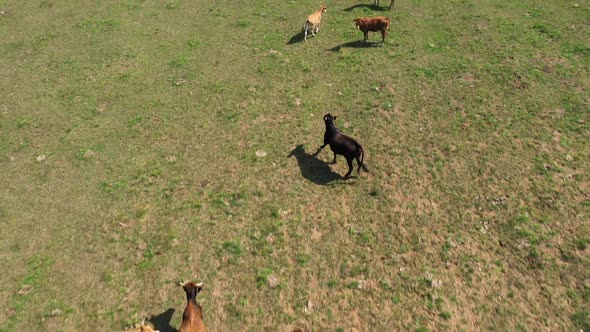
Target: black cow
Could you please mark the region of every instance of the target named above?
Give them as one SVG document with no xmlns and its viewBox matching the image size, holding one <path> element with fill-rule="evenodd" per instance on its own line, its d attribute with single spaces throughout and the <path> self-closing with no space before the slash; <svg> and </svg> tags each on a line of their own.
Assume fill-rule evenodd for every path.
<svg viewBox="0 0 590 332">
<path fill-rule="evenodd" d="M 364 151 L 361 145 L 356 141 L 354 139 L 343 134 L 334 126 L 334 121 L 337 117 L 327 113 L 324 118 L 326 128 L 324 136 L 324 144 L 318 148 L 318 151 L 314 154 L 317 155 L 328 143 L 334 154 L 334 159 L 332 163 L 335 164 L 337 155 L 342 155 L 346 158 L 349 168 L 349 169 L 344 178 L 348 178 L 353 170 L 353 160 L 356 159 L 358 166 L 358 172 L 360 173 L 361 166 L 365 172 L 368 172 L 367 167 L 363 165 Z"/>
</svg>

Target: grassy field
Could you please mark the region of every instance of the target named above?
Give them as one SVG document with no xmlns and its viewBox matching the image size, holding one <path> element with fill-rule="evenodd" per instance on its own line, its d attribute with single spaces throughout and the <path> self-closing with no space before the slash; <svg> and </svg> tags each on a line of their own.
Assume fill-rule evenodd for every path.
<svg viewBox="0 0 590 332">
<path fill-rule="evenodd" d="M 310 331 L 590 330 L 590 1 L 398 0 L 392 12 L 372 7 L 372 0 L 324 1 L 328 9 L 318 36 L 302 43 L 300 31 L 307 15 L 319 8 L 318 1 L 228 0 L 124 0 L 120 1 L 0 0 L 0 267 L 0 331 L 119 331 L 149 316 L 163 332 L 179 327 L 186 297 L 177 282 L 192 279 L 206 284 L 199 298 L 210 331 L 288 331 L 298 326 Z M 337 126 L 363 144 L 370 172 L 348 180 L 339 179 L 347 170 L 344 158 L 332 166 L 329 148 L 312 157 L 323 138 L 323 113 L 338 115 Z M 361 43 L 362 33 L 353 28 L 354 17 L 388 15 L 393 21 L 385 46 Z"/>
</svg>

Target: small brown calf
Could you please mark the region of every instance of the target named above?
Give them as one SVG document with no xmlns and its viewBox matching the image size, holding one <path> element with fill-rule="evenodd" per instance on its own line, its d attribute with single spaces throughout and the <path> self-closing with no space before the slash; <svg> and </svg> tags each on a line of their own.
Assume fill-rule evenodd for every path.
<svg viewBox="0 0 590 332">
<path fill-rule="evenodd" d="M 354 20 L 357 29 L 361 30 L 364 34 L 364 41 L 368 41 L 368 35 L 369 31 L 376 32 L 381 30 L 382 38 L 382 45 L 384 42 L 384 40 L 387 35 L 387 33 L 390 29 L 391 21 L 388 17 L 380 16 L 382 17 L 370 17 L 358 18 Z"/>
<path fill-rule="evenodd" d="M 181 325 L 178 332 L 206 332 L 207 330 L 204 324 L 203 320 L 202 309 L 200 305 L 196 302 L 196 298 L 197 294 L 201 291 L 202 287 L 202 283 L 187 282 L 179 284 L 183 287 L 187 297 L 187 304 L 184 311 Z"/>
</svg>

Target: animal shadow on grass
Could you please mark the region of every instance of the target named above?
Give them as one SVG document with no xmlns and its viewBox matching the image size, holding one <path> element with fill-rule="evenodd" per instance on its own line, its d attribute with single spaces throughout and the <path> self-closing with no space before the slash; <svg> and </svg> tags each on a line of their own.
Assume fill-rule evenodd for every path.
<svg viewBox="0 0 590 332">
<path fill-rule="evenodd" d="M 366 48 L 375 47 L 382 44 L 381 43 L 381 42 L 367 42 L 360 40 L 359 41 L 347 42 L 329 49 L 329 51 L 336 52 L 340 51 L 341 48 Z"/>
<path fill-rule="evenodd" d="M 357 8 L 369 8 L 376 11 L 388 11 L 389 9 L 389 7 L 381 7 L 376 5 L 370 4 L 357 4 L 350 7 L 344 9 L 344 11 L 346 11 L 348 12 L 353 10 Z"/>
<path fill-rule="evenodd" d="M 286 43 L 289 45 L 304 41 L 304 31 L 302 30 L 296 34 L 290 38 L 290 40 Z"/>
<path fill-rule="evenodd" d="M 299 166 L 302 176 L 312 182 L 319 185 L 327 185 L 335 180 L 342 179 L 342 176 L 332 171 L 327 163 L 316 158 L 317 153 L 312 155 L 306 152 L 303 145 L 297 145 L 297 147 L 291 151 L 288 157 L 295 156 Z"/>
<path fill-rule="evenodd" d="M 155 330 L 159 330 L 161 332 L 178 332 L 178 330 L 170 325 L 170 322 L 175 311 L 173 308 L 169 308 L 164 312 L 158 315 L 151 316 L 148 321 L 154 325 Z"/>
</svg>

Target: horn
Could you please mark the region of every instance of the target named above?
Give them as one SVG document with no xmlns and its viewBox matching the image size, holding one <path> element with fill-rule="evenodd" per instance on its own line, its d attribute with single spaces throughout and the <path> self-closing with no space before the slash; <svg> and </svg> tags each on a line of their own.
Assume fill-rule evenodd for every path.
<svg viewBox="0 0 590 332">
<path fill-rule="evenodd" d="M 203 286 L 203 282 L 199 282 L 201 283 L 198 283 L 197 282 L 196 287 L 202 287 Z"/>
<path fill-rule="evenodd" d="M 179 282 L 179 285 L 183 287 L 186 285 L 186 282 Z"/>
</svg>

